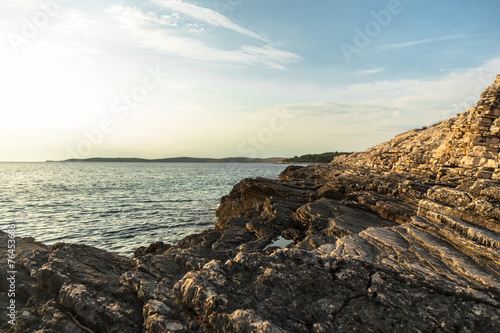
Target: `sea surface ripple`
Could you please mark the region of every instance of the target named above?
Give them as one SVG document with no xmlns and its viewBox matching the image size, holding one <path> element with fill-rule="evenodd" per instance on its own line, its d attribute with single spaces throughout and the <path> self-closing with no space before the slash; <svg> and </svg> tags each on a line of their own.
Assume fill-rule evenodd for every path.
<svg viewBox="0 0 500 333">
<path fill-rule="evenodd" d="M 57 242 L 82 243 L 131 257 L 137 247 L 160 241 L 174 243 L 188 235 L 211 227 L 215 221 L 215 212 L 221 197 L 229 193 L 232 187 L 242 179 L 257 176 L 275 179 L 286 166 L 277 164 L 201 163 L 0 163 L 0 229 L 6 231 L 8 224 L 16 223 L 17 236 L 30 236 L 46 244 L 53 244 Z"/>
</svg>

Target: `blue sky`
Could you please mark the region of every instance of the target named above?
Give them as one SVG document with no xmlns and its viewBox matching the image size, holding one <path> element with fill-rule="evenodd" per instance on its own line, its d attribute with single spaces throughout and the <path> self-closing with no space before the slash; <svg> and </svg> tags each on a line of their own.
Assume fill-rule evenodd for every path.
<svg viewBox="0 0 500 333">
<path fill-rule="evenodd" d="M 0 125 L 0 161 L 38 161 L 99 156 L 156 158 L 174 156 L 223 157 L 241 155 L 256 157 L 288 156 L 329 151 L 360 151 L 391 138 L 398 133 L 446 119 L 470 107 L 500 71 L 500 5 L 499 1 L 400 0 L 377 1 L 291 0 L 199 0 L 99 1 L 43 0 L 0 1 L 0 109 L 4 118 Z"/>
</svg>

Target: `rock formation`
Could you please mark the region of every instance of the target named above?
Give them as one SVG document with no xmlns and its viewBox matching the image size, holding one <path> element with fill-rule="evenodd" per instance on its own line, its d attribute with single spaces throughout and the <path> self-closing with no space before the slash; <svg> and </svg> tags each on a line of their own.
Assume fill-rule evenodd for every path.
<svg viewBox="0 0 500 333">
<path fill-rule="evenodd" d="M 498 155 L 500 150 L 500 79 L 499 75 L 495 82 L 485 90 L 476 106 L 453 118 L 426 129 L 410 131 L 365 152 L 339 157 L 329 164 L 306 167 L 289 166 L 276 181 L 260 178 L 243 180 L 221 201 L 214 228 L 185 238 L 176 245 L 158 243 L 136 250 L 133 258 L 126 258 L 84 245 L 60 243 L 49 247 L 29 239 L 17 239 L 16 327 L 6 324 L 6 304 L 2 304 L 2 330 L 13 332 L 353 332 L 499 332 L 500 322 L 500 174 Z M 0 269 L 0 290 L 3 301 L 7 289 L 5 272 Z M 278 240 L 290 240 L 286 248 L 280 248 Z M 2 232 L 0 243 L 7 244 L 7 235 Z"/>
</svg>

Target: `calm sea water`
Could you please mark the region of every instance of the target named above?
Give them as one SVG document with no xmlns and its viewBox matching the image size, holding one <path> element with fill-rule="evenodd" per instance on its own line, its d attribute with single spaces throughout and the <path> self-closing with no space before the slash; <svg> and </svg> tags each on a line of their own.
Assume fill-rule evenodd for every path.
<svg viewBox="0 0 500 333">
<path fill-rule="evenodd" d="M 15 223 L 18 236 L 31 236 L 46 244 L 61 242 L 82 243 L 131 257 L 135 248 L 159 241 L 175 243 L 184 237 L 212 226 L 216 220 L 215 211 L 221 197 L 229 193 L 233 186 L 244 178 L 257 177 L 276 178 L 287 166 L 272 164 L 231 164 L 175 163 L 0 163 L 0 216 L 1 230 L 6 231 L 6 224 Z"/>
</svg>

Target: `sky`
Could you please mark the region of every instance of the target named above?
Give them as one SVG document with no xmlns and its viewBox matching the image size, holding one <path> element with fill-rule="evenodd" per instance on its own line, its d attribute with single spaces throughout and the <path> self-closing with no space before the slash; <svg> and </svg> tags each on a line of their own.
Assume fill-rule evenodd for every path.
<svg viewBox="0 0 500 333">
<path fill-rule="evenodd" d="M 96 157 L 130 157 L 157 158 L 183 156 L 204 157 L 282 157 L 332 151 L 362 151 L 407 130 L 430 125 L 453 116 L 475 104 L 481 91 L 500 73 L 500 2 L 496 0 L 467 1 L 447 0 L 149 0 L 142 1 L 2 0 L 0 7 L 0 161 L 38 161 Z"/>
</svg>

